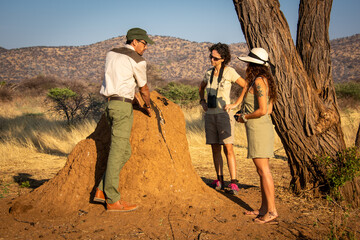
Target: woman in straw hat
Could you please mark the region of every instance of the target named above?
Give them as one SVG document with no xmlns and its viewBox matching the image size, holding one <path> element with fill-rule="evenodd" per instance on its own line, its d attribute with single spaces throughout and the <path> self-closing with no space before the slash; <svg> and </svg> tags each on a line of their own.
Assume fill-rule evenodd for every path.
<svg viewBox="0 0 360 240">
<path fill-rule="evenodd" d="M 275 193 L 273 180 L 269 165 L 269 158 L 273 157 L 274 139 L 274 134 L 273 125 L 270 116 L 272 112 L 273 104 L 276 99 L 276 87 L 272 76 L 269 70 L 269 66 L 273 67 L 268 58 L 268 53 L 262 48 L 253 48 L 247 57 L 237 57 L 241 60 L 248 63 L 246 71 L 246 78 L 248 85 L 244 99 L 242 108 L 235 116 L 238 122 L 245 123 L 248 143 L 248 158 L 252 158 L 260 178 L 261 194 L 262 198 L 261 207 L 257 210 L 245 212 L 245 215 L 253 215 L 257 217 L 253 220 L 258 223 L 265 223 L 270 222 L 277 218 L 278 214 L 275 205 Z"/>
</svg>

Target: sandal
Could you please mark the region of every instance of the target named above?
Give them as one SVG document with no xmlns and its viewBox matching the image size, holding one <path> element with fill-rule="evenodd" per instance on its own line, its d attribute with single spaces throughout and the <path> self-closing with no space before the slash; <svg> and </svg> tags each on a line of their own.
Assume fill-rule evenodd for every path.
<svg viewBox="0 0 360 240">
<path fill-rule="evenodd" d="M 278 224 L 278 222 L 277 221 L 273 221 L 279 216 L 277 215 L 276 215 L 272 212 L 268 212 L 268 213 L 260 217 L 254 219 L 253 221 L 256 223 L 263 224 L 267 223 L 272 224 Z M 265 219 L 267 215 L 268 219 Z"/>
</svg>

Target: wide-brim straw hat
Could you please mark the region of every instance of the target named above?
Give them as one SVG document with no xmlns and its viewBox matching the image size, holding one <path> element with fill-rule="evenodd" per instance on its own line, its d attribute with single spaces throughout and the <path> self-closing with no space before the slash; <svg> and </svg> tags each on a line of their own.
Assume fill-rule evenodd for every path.
<svg viewBox="0 0 360 240">
<path fill-rule="evenodd" d="M 265 49 L 261 48 L 253 48 L 248 55 L 249 56 L 242 57 L 238 57 L 239 60 L 246 62 L 258 64 L 262 65 L 269 66 L 269 61 L 268 54 Z"/>
</svg>

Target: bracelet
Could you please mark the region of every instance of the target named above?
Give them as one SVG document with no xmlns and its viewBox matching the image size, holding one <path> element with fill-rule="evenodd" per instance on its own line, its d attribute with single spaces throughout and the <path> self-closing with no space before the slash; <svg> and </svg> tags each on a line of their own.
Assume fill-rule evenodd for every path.
<svg viewBox="0 0 360 240">
<path fill-rule="evenodd" d="M 202 102 L 206 102 L 206 100 L 205 99 L 201 99 L 199 102 L 201 105 Z"/>
<path fill-rule="evenodd" d="M 249 120 L 247 119 L 246 119 L 244 114 L 241 114 L 240 116 L 244 122 L 245 123 Z"/>
</svg>

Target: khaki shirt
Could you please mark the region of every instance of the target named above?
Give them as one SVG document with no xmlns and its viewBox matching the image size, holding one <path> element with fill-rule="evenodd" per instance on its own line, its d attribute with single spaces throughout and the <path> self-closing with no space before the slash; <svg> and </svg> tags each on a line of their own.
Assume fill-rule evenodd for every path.
<svg viewBox="0 0 360 240">
<path fill-rule="evenodd" d="M 117 96 L 133 99 L 135 94 L 135 90 L 136 86 L 143 87 L 147 83 L 146 68 L 146 61 L 136 52 L 132 46 L 127 44 L 124 48 L 115 49 L 107 53 L 106 57 L 105 70 L 105 76 L 101 87 L 100 94 L 106 97 Z"/>
<path fill-rule="evenodd" d="M 216 89 L 218 89 L 217 94 L 217 107 L 215 108 L 209 108 L 207 112 L 205 113 L 210 114 L 216 114 L 220 113 L 225 112 L 224 108 L 226 104 L 230 104 L 230 92 L 232 83 L 236 82 L 236 81 L 240 76 L 235 70 L 234 68 L 230 67 L 225 67 L 223 74 L 223 76 L 220 83 L 218 85 L 218 76 L 214 75 L 212 83 L 210 87 L 210 83 L 211 73 L 213 68 L 210 68 L 205 74 L 203 81 L 207 83 L 206 90 L 207 94 L 215 95 L 216 93 Z"/>
</svg>

